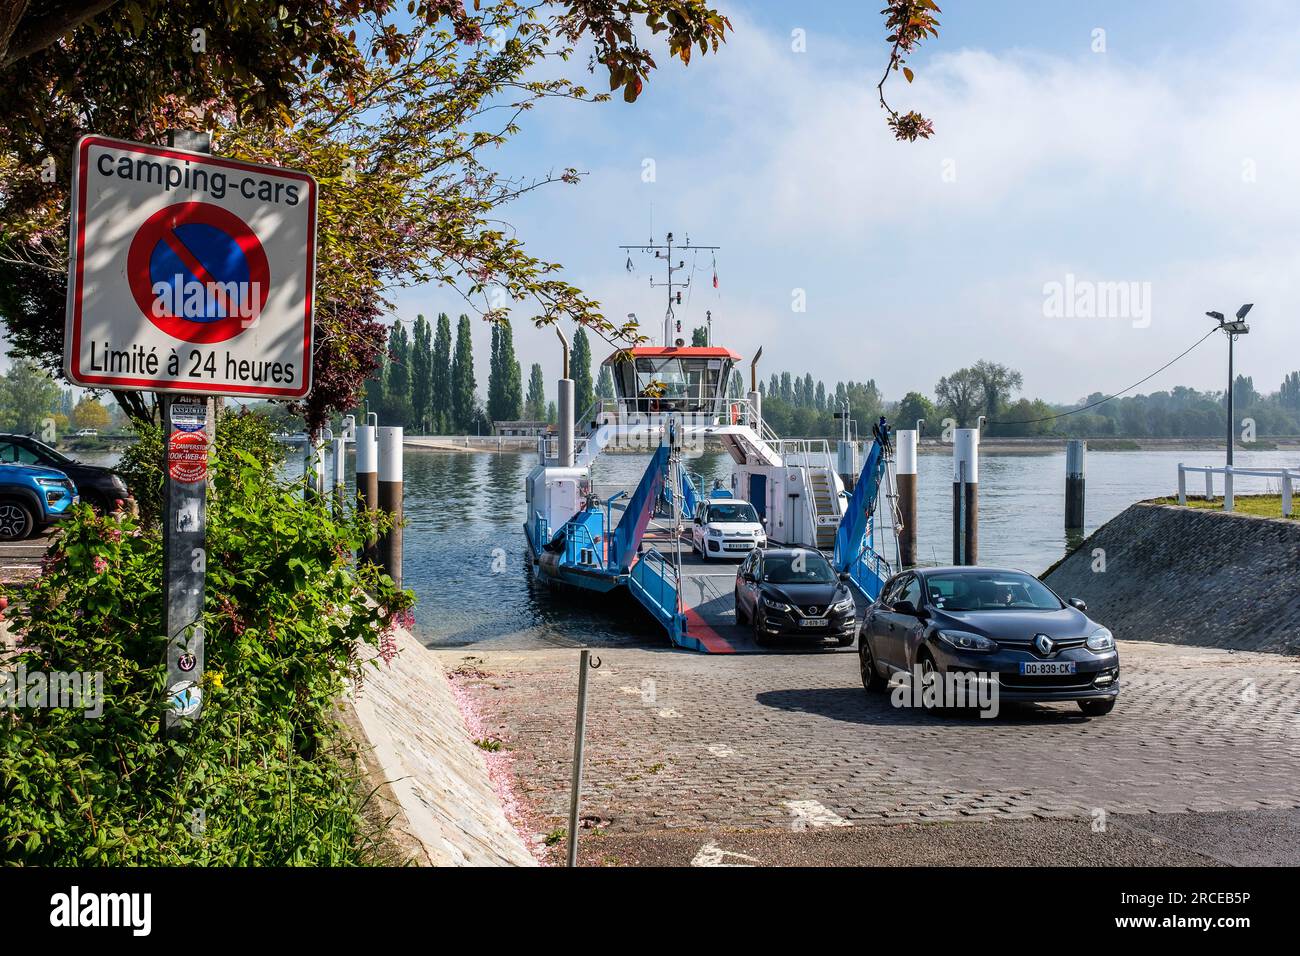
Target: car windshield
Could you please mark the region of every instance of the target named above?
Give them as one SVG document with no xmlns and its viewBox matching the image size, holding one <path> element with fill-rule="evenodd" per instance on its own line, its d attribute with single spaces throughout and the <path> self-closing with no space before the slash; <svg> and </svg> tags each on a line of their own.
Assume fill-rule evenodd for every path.
<svg viewBox="0 0 1300 956">
<path fill-rule="evenodd" d="M 35 439 L 29 439 L 32 446 L 41 454 L 49 457 L 61 464 L 74 464 L 73 460 L 60 452 L 45 444 Z"/>
<path fill-rule="evenodd" d="M 812 552 L 798 552 L 792 555 L 768 555 L 763 560 L 763 581 L 776 584 L 827 584 L 836 582 L 836 577 L 828 561 L 822 555 Z"/>
<path fill-rule="evenodd" d="M 710 522 L 758 522 L 757 515 L 752 505 L 746 502 L 719 504 L 708 506 L 706 520 Z"/>
<path fill-rule="evenodd" d="M 1059 610 L 1064 606 L 1051 591 L 1033 576 L 1019 572 L 959 571 L 926 574 L 925 580 L 930 602 L 935 608 L 946 611 L 1017 610 Z"/>
</svg>

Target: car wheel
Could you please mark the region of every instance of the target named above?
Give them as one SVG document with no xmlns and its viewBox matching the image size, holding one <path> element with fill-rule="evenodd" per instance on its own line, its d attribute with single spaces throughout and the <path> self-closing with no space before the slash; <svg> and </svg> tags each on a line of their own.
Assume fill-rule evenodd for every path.
<svg viewBox="0 0 1300 956">
<path fill-rule="evenodd" d="M 2 499 L 0 503 L 0 540 L 16 541 L 25 539 L 31 535 L 35 529 L 35 518 L 30 508 L 24 502 L 14 499 Z"/>
<path fill-rule="evenodd" d="M 735 613 L 737 624 L 743 624 L 747 623 L 747 618 L 743 610 L 739 589 L 734 594 L 735 604 Z"/>
<path fill-rule="evenodd" d="M 879 674 L 875 666 L 874 656 L 871 650 L 868 638 L 864 636 L 859 643 L 860 676 L 864 689 L 869 692 L 878 692 L 884 690 L 889 682 Z"/>
<path fill-rule="evenodd" d="M 761 624 L 756 607 L 754 614 L 750 619 L 752 626 L 754 644 L 765 647 L 767 639 L 761 628 Z"/>
<path fill-rule="evenodd" d="M 1108 714 L 1114 709 L 1116 702 L 1115 698 L 1101 700 L 1081 700 L 1077 702 L 1079 707 L 1084 715 L 1091 717 L 1100 717 Z"/>
</svg>

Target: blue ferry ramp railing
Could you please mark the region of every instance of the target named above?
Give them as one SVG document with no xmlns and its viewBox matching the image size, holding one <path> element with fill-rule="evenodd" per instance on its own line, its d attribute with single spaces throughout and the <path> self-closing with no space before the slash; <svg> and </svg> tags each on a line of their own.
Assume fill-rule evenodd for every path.
<svg viewBox="0 0 1300 956">
<path fill-rule="evenodd" d="M 698 642 L 686 635 L 685 622 L 681 607 L 679 570 L 673 562 L 656 549 L 652 548 L 639 556 L 627 578 L 628 589 L 637 599 L 667 631 L 673 644 L 698 650 L 703 649 Z"/>
<path fill-rule="evenodd" d="M 893 573 L 890 563 L 874 549 L 874 520 L 880 485 L 885 476 L 888 463 L 882 441 L 876 440 L 872 444 L 837 530 L 833 563 L 837 572 L 847 572 L 854 583 L 872 600 L 877 599 L 885 581 Z"/>
</svg>

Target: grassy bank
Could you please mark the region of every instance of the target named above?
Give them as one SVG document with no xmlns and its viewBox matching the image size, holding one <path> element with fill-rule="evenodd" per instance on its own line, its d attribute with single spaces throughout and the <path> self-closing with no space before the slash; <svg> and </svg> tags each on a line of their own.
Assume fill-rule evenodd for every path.
<svg viewBox="0 0 1300 956">
<path fill-rule="evenodd" d="M 1234 495 L 1234 513 L 1271 518 L 1283 518 L 1281 507 L 1281 495 Z M 1223 501 L 1221 497 L 1211 500 L 1200 498 L 1194 498 L 1188 495 L 1186 507 L 1208 510 L 1223 510 Z M 1300 502 L 1293 495 L 1293 512 L 1287 520 L 1300 520 Z M 1155 504 L 1179 505 L 1177 497 L 1154 499 Z"/>
</svg>

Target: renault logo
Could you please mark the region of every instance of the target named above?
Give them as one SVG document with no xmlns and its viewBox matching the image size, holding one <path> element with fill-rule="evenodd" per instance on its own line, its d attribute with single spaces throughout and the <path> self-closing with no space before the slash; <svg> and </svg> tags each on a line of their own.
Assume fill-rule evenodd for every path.
<svg viewBox="0 0 1300 956">
<path fill-rule="evenodd" d="M 1055 643 L 1051 638 L 1044 634 L 1037 634 L 1033 640 L 1034 646 L 1040 654 L 1046 656 L 1051 654 L 1055 647 Z"/>
</svg>

